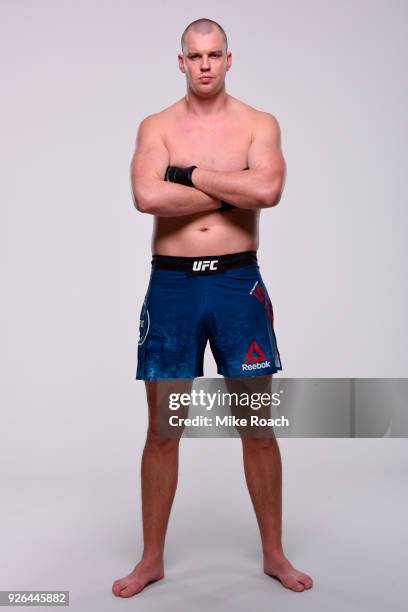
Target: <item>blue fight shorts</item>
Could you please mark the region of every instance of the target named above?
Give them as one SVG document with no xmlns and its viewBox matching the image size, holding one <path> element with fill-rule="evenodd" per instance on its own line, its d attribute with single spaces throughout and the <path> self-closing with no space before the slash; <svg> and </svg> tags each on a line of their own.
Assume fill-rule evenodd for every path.
<svg viewBox="0 0 408 612">
<path fill-rule="evenodd" d="M 143 380 L 174 379 L 180 378 L 187 379 L 203 376 L 203 362 L 206 345 L 208 339 L 217 365 L 217 372 L 226 377 L 247 377 L 277 373 L 282 368 L 273 325 L 274 320 L 272 304 L 260 273 L 255 250 L 223 255 L 203 257 L 184 257 L 153 255 L 151 276 L 140 314 L 137 369 L 136 379 Z"/>
</svg>

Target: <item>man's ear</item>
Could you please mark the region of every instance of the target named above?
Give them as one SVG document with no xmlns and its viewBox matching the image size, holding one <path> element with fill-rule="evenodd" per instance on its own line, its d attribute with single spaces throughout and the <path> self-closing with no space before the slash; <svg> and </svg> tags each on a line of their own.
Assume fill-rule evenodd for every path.
<svg viewBox="0 0 408 612">
<path fill-rule="evenodd" d="M 228 71 L 230 68 L 232 64 L 232 54 L 233 53 L 229 52 L 227 54 L 227 63 L 226 70 Z"/>
<path fill-rule="evenodd" d="M 179 52 L 178 57 L 179 68 L 182 73 L 185 73 L 184 60 L 183 54 Z"/>
</svg>

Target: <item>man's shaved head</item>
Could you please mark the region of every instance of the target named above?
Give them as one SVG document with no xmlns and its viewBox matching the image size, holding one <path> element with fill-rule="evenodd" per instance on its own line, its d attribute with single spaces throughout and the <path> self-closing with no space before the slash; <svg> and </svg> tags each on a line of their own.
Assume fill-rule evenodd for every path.
<svg viewBox="0 0 408 612">
<path fill-rule="evenodd" d="M 211 32 L 216 28 L 219 30 L 223 37 L 225 46 L 226 53 L 228 49 L 228 43 L 226 34 L 223 28 L 216 22 L 210 19 L 205 18 L 201 18 L 194 21 L 187 26 L 182 35 L 181 40 L 181 45 L 182 51 L 184 54 L 186 46 L 185 43 L 185 39 L 187 34 L 190 30 L 197 33 L 203 34 L 207 34 Z"/>
</svg>

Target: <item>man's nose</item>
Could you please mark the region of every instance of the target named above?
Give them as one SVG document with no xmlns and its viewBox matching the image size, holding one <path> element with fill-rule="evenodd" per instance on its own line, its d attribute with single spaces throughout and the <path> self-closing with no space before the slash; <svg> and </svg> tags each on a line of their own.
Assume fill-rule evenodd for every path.
<svg viewBox="0 0 408 612">
<path fill-rule="evenodd" d="M 202 58 L 200 68 L 203 71 L 208 71 L 210 68 L 210 63 L 208 57 L 208 56 L 203 55 Z"/>
</svg>

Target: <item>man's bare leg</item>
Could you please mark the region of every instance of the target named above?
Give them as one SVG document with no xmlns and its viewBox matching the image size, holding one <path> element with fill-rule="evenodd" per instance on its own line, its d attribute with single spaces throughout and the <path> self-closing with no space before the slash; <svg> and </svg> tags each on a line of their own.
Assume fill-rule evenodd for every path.
<svg viewBox="0 0 408 612">
<path fill-rule="evenodd" d="M 155 381 L 145 381 L 149 411 L 149 424 L 146 441 L 142 457 L 141 468 L 143 532 L 144 546 L 142 558 L 129 575 L 114 582 L 111 590 L 116 596 L 125 597 L 130 597 L 140 592 L 148 584 L 159 580 L 164 577 L 164 569 L 163 558 L 166 532 L 171 509 L 177 486 L 178 472 L 179 438 L 158 437 L 157 432 L 157 413 L 156 409 L 157 385 Z M 183 382 L 181 392 L 189 392 L 192 382 Z"/>
<path fill-rule="evenodd" d="M 262 543 L 264 572 L 268 575 L 278 578 L 284 586 L 296 591 L 301 591 L 312 587 L 313 582 L 310 576 L 295 569 L 284 555 L 281 540 L 282 500 L 282 476 L 280 450 L 275 438 L 248 438 L 242 438 L 245 476 L 260 530 Z"/>
<path fill-rule="evenodd" d="M 266 574 L 276 578 L 286 587 L 295 591 L 300 591 L 311 588 L 313 584 L 312 577 L 294 568 L 283 553 L 282 542 L 282 467 L 279 447 L 275 437 L 269 437 L 258 438 L 242 436 L 243 458 L 246 481 L 257 519 L 261 536 L 263 552 L 263 567 Z M 227 382 L 229 390 L 233 383 L 231 379 Z"/>
</svg>

